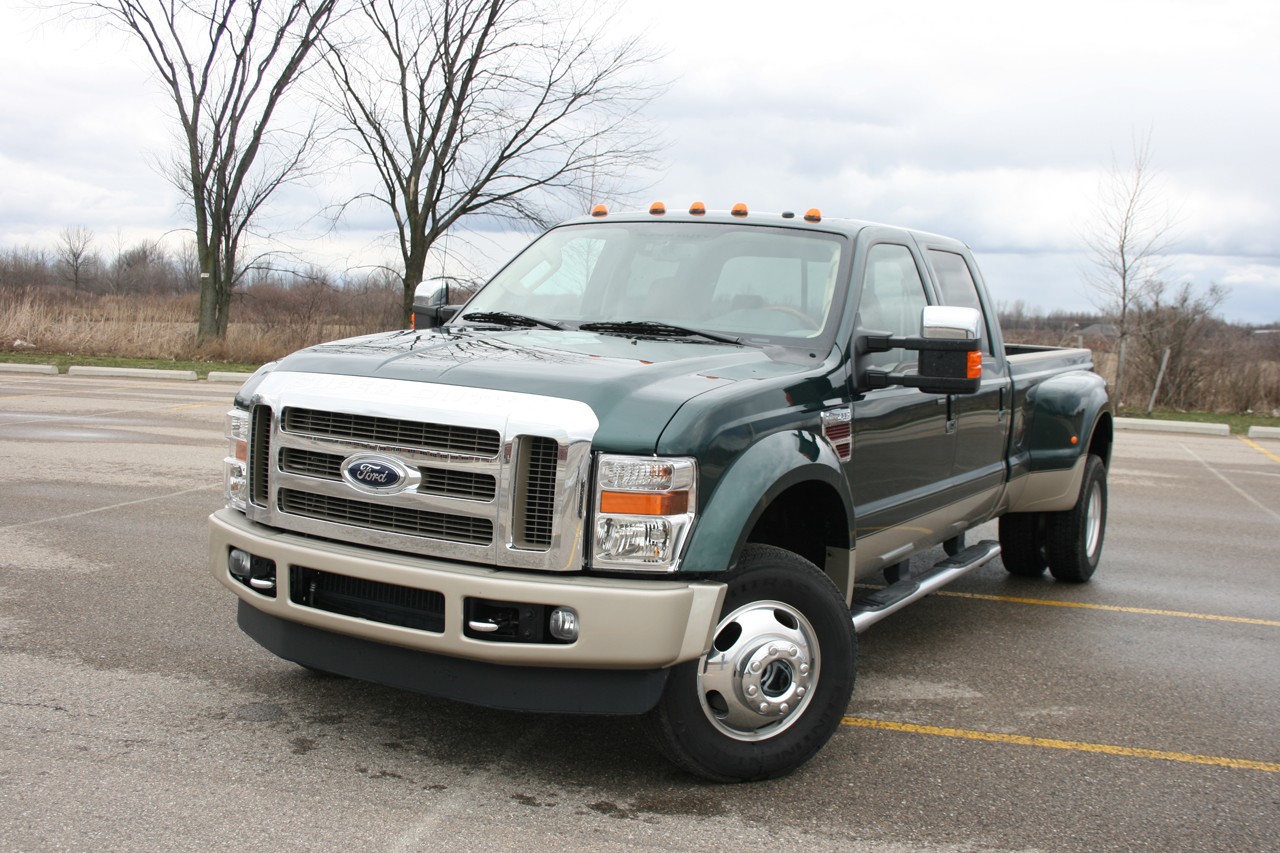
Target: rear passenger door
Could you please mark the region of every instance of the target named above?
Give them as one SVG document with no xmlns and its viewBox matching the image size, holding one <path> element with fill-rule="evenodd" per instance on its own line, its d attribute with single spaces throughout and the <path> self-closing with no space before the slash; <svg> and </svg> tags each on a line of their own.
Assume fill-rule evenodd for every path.
<svg viewBox="0 0 1280 853">
<path fill-rule="evenodd" d="M 983 356 L 983 374 L 979 391 L 974 394 L 952 395 L 947 403 L 957 436 L 953 486 L 955 498 L 971 498 L 990 491 L 993 502 L 1005 477 L 1005 458 L 1011 406 L 1011 384 L 996 330 L 991 327 L 991 319 L 981 300 L 976 282 L 976 272 L 965 254 L 940 247 L 926 247 L 925 252 L 944 304 L 975 308 L 983 314 L 985 323 L 981 345 Z M 978 505 L 980 510 L 988 508 L 984 499 Z"/>
</svg>

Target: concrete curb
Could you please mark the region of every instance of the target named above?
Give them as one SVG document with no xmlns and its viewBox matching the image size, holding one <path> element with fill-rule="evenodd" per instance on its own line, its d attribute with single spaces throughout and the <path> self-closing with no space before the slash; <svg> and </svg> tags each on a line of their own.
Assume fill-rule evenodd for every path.
<svg viewBox="0 0 1280 853">
<path fill-rule="evenodd" d="M 48 364 L 1 363 L 0 364 L 0 372 L 23 373 L 27 373 L 49 375 L 57 375 L 59 372 L 56 365 Z"/>
<path fill-rule="evenodd" d="M 207 381 L 214 382 L 233 382 L 242 383 L 248 379 L 253 374 L 241 372 L 229 372 L 211 371 L 207 376 Z"/>
<path fill-rule="evenodd" d="M 1280 440 L 1280 428 L 1275 427 L 1251 426 L 1248 433 L 1249 439 L 1271 439 Z"/>
<path fill-rule="evenodd" d="M 1192 422 L 1152 420 L 1137 418 L 1127 418 L 1119 417 L 1114 420 L 1115 428 L 1121 430 L 1186 433 L 1206 435 L 1230 436 L 1230 427 L 1226 424 L 1213 424 Z"/>
<path fill-rule="evenodd" d="M 186 381 L 198 381 L 198 376 L 195 371 L 131 368 L 84 366 L 70 366 L 67 371 L 68 375 L 99 376 L 145 379 L 164 379 Z"/>
</svg>

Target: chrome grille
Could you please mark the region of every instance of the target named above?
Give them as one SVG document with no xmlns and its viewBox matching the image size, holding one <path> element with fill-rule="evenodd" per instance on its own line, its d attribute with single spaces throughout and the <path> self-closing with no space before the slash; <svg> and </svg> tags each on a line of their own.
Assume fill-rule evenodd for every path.
<svg viewBox="0 0 1280 853">
<path fill-rule="evenodd" d="M 287 513 L 340 524 L 433 539 L 482 545 L 488 545 L 492 542 L 493 526 L 489 520 L 407 508 L 398 506 L 341 498 L 283 488 L 279 493 L 279 508 Z"/>
<path fill-rule="evenodd" d="M 260 506 L 269 506 L 270 435 L 272 412 L 269 407 L 260 405 L 253 407 L 250 436 L 250 494 L 252 502 Z"/>
<path fill-rule="evenodd" d="M 497 481 L 493 475 L 434 467 L 419 467 L 422 479 L 417 488 L 418 493 L 478 501 L 492 501 L 496 495 Z M 336 481 L 342 480 L 341 466 L 345 456 L 287 447 L 280 450 L 279 469 L 289 473 Z"/>
<path fill-rule="evenodd" d="M 523 440 L 519 460 L 517 479 L 517 506 L 521 508 L 516 527 L 515 541 L 522 547 L 536 548 L 549 546 L 552 538 L 558 447 L 555 441 L 542 437 L 528 437 Z"/>
<path fill-rule="evenodd" d="M 585 403 L 522 393 L 377 378 L 277 371 L 263 378 L 251 400 L 250 495 L 246 513 L 251 520 L 280 530 L 366 547 L 473 564 L 550 571 L 574 571 L 583 568 L 585 505 L 591 462 L 591 441 L 599 422 Z M 343 470 L 355 455 L 376 465 L 381 458 L 408 476 L 384 489 L 348 479 Z"/>
<path fill-rule="evenodd" d="M 403 447 L 489 458 L 495 457 L 501 444 L 498 431 L 444 424 L 424 423 L 390 418 L 290 407 L 283 410 L 282 429 L 287 432 L 305 435 L 344 439 L 366 444 Z"/>
<path fill-rule="evenodd" d="M 497 485 L 496 478 L 490 475 L 448 469 L 424 467 L 420 469 L 423 479 L 417 490 L 425 494 L 448 496 L 467 500 L 490 501 L 495 498 Z"/>
<path fill-rule="evenodd" d="M 327 454 L 295 448 L 286 447 L 281 450 L 279 462 L 280 470 L 290 473 L 337 481 L 341 480 L 341 466 L 344 456 L 337 454 Z"/>
</svg>

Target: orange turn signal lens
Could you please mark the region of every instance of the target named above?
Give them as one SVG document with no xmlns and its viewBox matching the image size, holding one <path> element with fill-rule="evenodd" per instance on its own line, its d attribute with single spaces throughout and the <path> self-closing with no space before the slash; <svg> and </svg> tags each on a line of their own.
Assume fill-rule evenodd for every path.
<svg viewBox="0 0 1280 853">
<path fill-rule="evenodd" d="M 680 515 L 688 512 L 689 492 L 683 491 L 654 493 L 650 492 L 631 492 L 601 491 L 600 508 L 601 513 L 631 515 Z"/>
<path fill-rule="evenodd" d="M 607 207 L 603 204 L 597 204 L 592 209 L 590 215 L 594 217 L 605 217 L 608 213 Z"/>
<path fill-rule="evenodd" d="M 968 353 L 967 368 L 967 378 L 972 379 L 978 379 L 982 377 L 983 363 L 983 354 L 979 351 L 971 351 Z"/>
</svg>

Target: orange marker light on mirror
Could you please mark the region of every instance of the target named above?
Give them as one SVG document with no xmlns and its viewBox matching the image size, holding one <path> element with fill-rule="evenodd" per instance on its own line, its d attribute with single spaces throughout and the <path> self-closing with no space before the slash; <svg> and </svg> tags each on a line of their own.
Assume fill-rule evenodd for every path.
<svg viewBox="0 0 1280 853">
<path fill-rule="evenodd" d="M 967 378 L 972 379 L 980 379 L 982 375 L 983 365 L 983 355 L 981 351 L 971 351 L 968 353 L 967 368 Z"/>
</svg>

